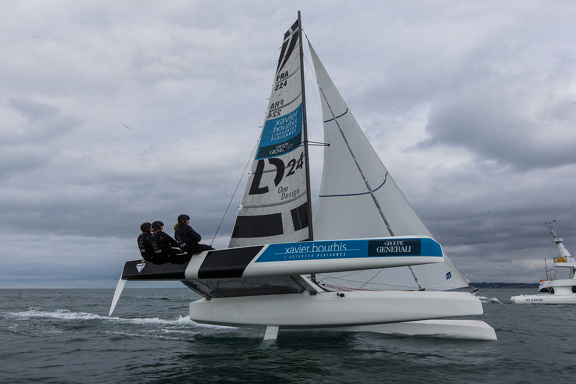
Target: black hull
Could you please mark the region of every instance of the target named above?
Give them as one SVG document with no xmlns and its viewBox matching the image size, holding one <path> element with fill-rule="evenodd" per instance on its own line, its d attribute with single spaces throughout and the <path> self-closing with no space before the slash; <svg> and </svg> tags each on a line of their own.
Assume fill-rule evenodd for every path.
<svg viewBox="0 0 576 384">
<path fill-rule="evenodd" d="M 150 262 L 146 262 L 143 260 L 126 261 L 122 275 L 122 279 L 127 280 L 174 280 L 178 281 L 185 280 L 185 271 L 189 263 L 187 262 L 180 264 L 167 263 L 161 264 L 154 264 Z"/>
</svg>

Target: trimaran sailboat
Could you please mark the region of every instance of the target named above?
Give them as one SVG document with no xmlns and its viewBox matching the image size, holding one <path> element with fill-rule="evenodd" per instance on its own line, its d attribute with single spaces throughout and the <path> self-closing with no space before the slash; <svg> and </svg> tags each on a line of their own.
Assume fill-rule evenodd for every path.
<svg viewBox="0 0 576 384">
<path fill-rule="evenodd" d="M 316 329 L 428 335 L 475 339 L 496 340 L 495 331 L 480 320 L 442 320 L 451 317 L 483 314 L 481 301 L 471 293 L 445 291 L 469 286 L 468 282 L 454 266 L 420 220 L 378 157 L 335 87 L 315 52 L 309 44 L 322 102 L 325 137 L 323 173 L 317 207 L 312 221 L 304 83 L 302 30 L 299 13 L 298 19 L 285 34 L 263 129 L 228 249 L 207 251 L 193 257 L 189 263 L 157 265 L 140 260 L 126 262 L 110 310 L 111 315 L 127 280 L 178 280 L 203 297 L 190 304 L 190 320 L 209 324 L 266 327 L 265 339 L 275 339 L 280 329 Z"/>
</svg>

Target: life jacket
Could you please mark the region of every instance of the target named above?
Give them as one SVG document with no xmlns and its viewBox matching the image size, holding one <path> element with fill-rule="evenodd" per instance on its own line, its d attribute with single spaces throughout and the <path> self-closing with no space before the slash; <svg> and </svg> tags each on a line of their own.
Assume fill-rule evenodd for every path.
<svg viewBox="0 0 576 384">
<path fill-rule="evenodd" d="M 143 259 L 147 261 L 152 261 L 154 255 L 154 251 L 150 241 L 151 234 L 148 232 L 144 232 L 142 233 L 141 233 L 137 240 L 138 247 L 140 252 Z"/>
<path fill-rule="evenodd" d="M 152 234 L 150 238 L 150 242 L 154 253 L 153 262 L 156 263 L 163 263 L 167 262 L 172 255 L 176 255 L 183 252 L 177 248 L 177 242 L 171 237 L 164 232 L 157 232 L 156 234 Z"/>
<path fill-rule="evenodd" d="M 198 243 L 201 239 L 200 235 L 195 232 L 189 225 L 183 224 L 176 229 L 175 234 L 175 240 L 177 241 L 179 248 L 189 253 L 195 253 Z"/>
</svg>

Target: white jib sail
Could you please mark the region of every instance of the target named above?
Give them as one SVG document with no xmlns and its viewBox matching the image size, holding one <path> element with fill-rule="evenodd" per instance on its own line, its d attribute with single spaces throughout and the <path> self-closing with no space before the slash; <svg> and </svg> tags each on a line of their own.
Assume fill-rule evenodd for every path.
<svg viewBox="0 0 576 384">
<path fill-rule="evenodd" d="M 311 45 L 309 45 L 319 86 L 323 113 L 325 142 L 330 145 L 325 147 L 323 173 L 318 202 L 314 214 L 314 240 L 323 240 L 343 238 L 363 238 L 387 236 L 431 235 L 392 178 L 364 134 L 330 78 Z M 404 267 L 354 272 L 344 272 L 318 275 L 316 280 L 327 288 L 342 289 L 367 289 L 371 290 L 394 289 L 416 289 L 421 288 L 440 290 L 454 289 L 468 286 L 468 282 L 446 256 L 446 262 L 409 268 Z"/>
<path fill-rule="evenodd" d="M 301 42 L 299 22 L 297 20 L 285 34 L 265 120 L 256 156 L 251 167 L 251 172 L 229 245 L 233 247 L 260 244 L 303 241 L 310 239 L 305 156 L 303 141 L 304 112 L 303 97 L 303 88 L 301 74 Z"/>
</svg>

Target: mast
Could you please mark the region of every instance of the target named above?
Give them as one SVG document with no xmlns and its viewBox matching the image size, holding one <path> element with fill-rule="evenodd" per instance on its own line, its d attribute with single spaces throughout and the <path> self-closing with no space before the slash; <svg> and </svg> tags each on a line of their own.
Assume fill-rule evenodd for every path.
<svg viewBox="0 0 576 384">
<path fill-rule="evenodd" d="M 311 195 L 311 188 L 310 177 L 309 160 L 308 141 L 306 108 L 305 87 L 303 56 L 303 44 L 302 33 L 301 12 L 298 10 L 299 37 L 300 53 L 300 66 L 302 94 L 302 106 L 303 132 L 304 154 L 307 191 L 307 208 L 309 232 L 309 239 L 310 241 L 314 240 L 313 231 Z"/>
</svg>

